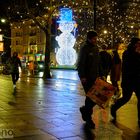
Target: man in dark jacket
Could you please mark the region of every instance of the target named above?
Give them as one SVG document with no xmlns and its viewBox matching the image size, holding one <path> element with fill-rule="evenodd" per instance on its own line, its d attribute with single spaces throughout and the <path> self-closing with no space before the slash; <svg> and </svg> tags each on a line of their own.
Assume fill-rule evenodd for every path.
<svg viewBox="0 0 140 140">
<path fill-rule="evenodd" d="M 11 65 L 11 72 L 13 84 L 13 87 L 16 88 L 16 82 L 18 81 L 19 77 L 19 67 L 23 68 L 22 67 L 21 62 L 18 56 L 18 53 L 16 52 L 14 52 L 12 57 L 11 58 L 11 63 L 10 61 Z"/>
<path fill-rule="evenodd" d="M 116 111 L 122 106 L 129 101 L 131 97 L 133 92 L 135 91 L 138 102 L 137 107 L 138 111 L 138 123 L 140 128 L 140 39 L 138 38 L 132 38 L 130 44 L 128 46 L 126 51 L 124 51 L 122 59 L 122 84 L 121 82 L 122 90 L 122 98 L 118 99 L 115 103 L 111 108 L 111 114 L 114 118 L 114 122 L 116 119 Z"/>
<path fill-rule="evenodd" d="M 104 45 L 103 44 L 102 49 L 99 54 L 100 54 L 101 59 L 101 63 L 104 73 L 105 78 L 107 79 L 108 74 L 109 75 L 111 68 L 112 63 L 112 59 L 111 54 L 107 52 L 107 47 L 108 46 Z"/>
<path fill-rule="evenodd" d="M 103 74 L 101 72 L 101 67 L 99 51 L 97 45 L 97 33 L 94 31 L 89 31 L 87 34 L 87 40 L 85 44 L 81 49 L 79 53 L 79 57 L 77 66 L 78 74 L 80 78 L 82 84 L 85 91 L 86 94 L 90 88 L 91 88 L 95 81 L 97 77 L 103 76 Z M 92 109 L 96 104 L 88 97 L 86 97 L 85 102 L 85 106 L 83 106 L 80 108 L 80 112 L 81 112 L 83 120 L 87 122 L 85 123 L 91 128 L 95 128 L 95 125 L 93 121 L 91 116 L 93 112 Z"/>
</svg>

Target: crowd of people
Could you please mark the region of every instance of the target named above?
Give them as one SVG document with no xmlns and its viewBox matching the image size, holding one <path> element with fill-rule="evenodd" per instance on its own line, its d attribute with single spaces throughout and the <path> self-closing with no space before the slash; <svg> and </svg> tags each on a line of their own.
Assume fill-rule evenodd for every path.
<svg viewBox="0 0 140 140">
<path fill-rule="evenodd" d="M 138 124 L 140 128 L 140 85 L 139 87 L 140 79 L 140 40 L 138 37 L 134 37 L 130 40 L 130 44 L 126 48 L 126 50 L 124 50 L 123 54 L 119 54 L 119 47 L 120 45 L 118 41 L 114 46 L 114 50 L 110 53 L 107 52 L 107 47 L 103 44 L 101 52 L 97 44 L 97 39 L 98 35 L 97 35 L 96 31 L 89 31 L 87 34 L 87 38 L 85 43 L 81 48 L 79 54 L 77 66 L 78 73 L 86 95 L 95 82 L 96 78 L 100 78 L 106 80 L 109 74 L 112 85 L 116 88 L 113 98 L 115 99 L 114 103 L 111 107 L 111 113 L 114 122 L 116 121 L 117 111 L 119 108 L 129 101 L 131 97 L 133 92 L 135 92 L 138 100 L 137 109 L 138 107 Z M 80 106 L 80 110 L 82 117 L 82 118 L 86 123 L 86 125 L 90 128 L 95 128 L 95 124 L 92 119 L 93 109 L 93 107 L 97 104 L 87 96 L 86 96 L 85 100 L 85 104 L 81 107 Z M 121 79 L 121 83 L 122 93 L 120 92 L 120 88 L 118 83 Z"/>
</svg>

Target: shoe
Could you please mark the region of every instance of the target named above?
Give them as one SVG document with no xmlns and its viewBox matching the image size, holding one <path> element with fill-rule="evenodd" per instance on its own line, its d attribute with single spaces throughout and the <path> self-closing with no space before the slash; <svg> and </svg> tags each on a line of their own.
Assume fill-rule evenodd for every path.
<svg viewBox="0 0 140 140">
<path fill-rule="evenodd" d="M 112 104 L 111 109 L 111 114 L 113 118 L 113 121 L 116 121 L 116 111 L 113 106 Z"/>
<path fill-rule="evenodd" d="M 90 121 L 86 121 L 86 126 L 91 129 L 95 129 L 95 125 L 93 121 L 91 119 Z"/>
<path fill-rule="evenodd" d="M 86 114 L 87 116 L 85 106 L 81 106 L 83 107 L 79 107 L 81 108 L 79 109 L 81 113 L 83 121 L 86 121 L 87 119 Z"/>
</svg>

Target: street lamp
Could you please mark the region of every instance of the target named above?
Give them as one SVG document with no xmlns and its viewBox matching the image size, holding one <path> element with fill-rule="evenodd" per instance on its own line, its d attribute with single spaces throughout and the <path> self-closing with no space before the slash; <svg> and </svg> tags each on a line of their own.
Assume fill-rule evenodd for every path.
<svg viewBox="0 0 140 140">
<path fill-rule="evenodd" d="M 2 23 L 6 23 L 6 19 L 1 18 L 3 19 L 0 20 L 1 22 Z"/>
<path fill-rule="evenodd" d="M 106 34 L 107 34 L 107 30 L 104 30 L 103 33 Z"/>
</svg>

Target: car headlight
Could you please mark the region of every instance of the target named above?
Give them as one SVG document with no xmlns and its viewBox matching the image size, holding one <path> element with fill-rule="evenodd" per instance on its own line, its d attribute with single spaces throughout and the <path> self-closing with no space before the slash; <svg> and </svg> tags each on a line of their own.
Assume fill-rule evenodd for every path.
<svg viewBox="0 0 140 140">
<path fill-rule="evenodd" d="M 39 65 L 39 68 L 43 68 L 43 65 Z"/>
</svg>

